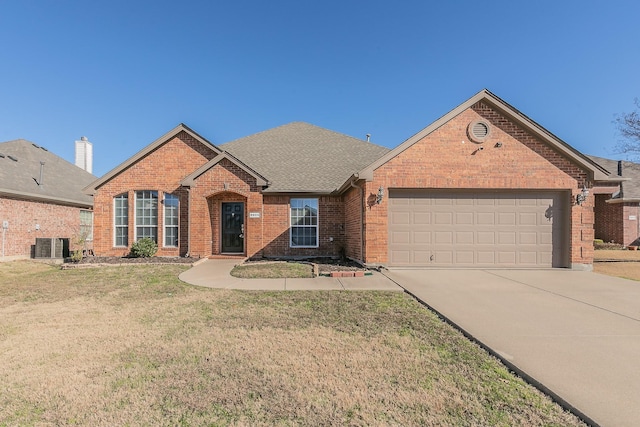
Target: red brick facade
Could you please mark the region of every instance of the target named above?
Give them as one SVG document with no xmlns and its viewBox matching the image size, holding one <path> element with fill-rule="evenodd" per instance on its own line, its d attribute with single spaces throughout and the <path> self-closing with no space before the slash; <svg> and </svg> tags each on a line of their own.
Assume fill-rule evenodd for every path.
<svg viewBox="0 0 640 427">
<path fill-rule="evenodd" d="M 135 192 L 139 190 L 149 190 L 158 192 L 159 207 L 158 212 L 158 256 L 183 256 L 187 254 L 188 241 L 185 237 L 188 233 L 188 211 L 188 191 L 180 185 L 181 180 L 215 156 L 216 152 L 206 147 L 186 132 L 181 132 L 96 190 L 94 197 L 94 250 L 96 255 L 105 256 L 123 256 L 129 253 L 130 246 L 135 240 Z M 162 203 L 164 193 L 178 195 L 180 205 L 180 236 L 178 248 L 165 248 L 162 242 L 164 241 Z M 129 209 L 128 220 L 128 247 L 115 247 L 114 212 L 114 197 L 121 194 L 128 194 Z"/>
<path fill-rule="evenodd" d="M 388 195 L 390 190 L 406 188 L 410 189 L 549 190 L 565 195 L 570 212 L 566 219 L 569 229 L 565 236 L 570 253 L 567 258 L 571 265 L 591 265 L 593 260 L 594 214 L 594 197 L 590 195 L 584 204 L 574 203 L 584 184 L 589 186 L 589 174 L 546 142 L 483 102 L 477 102 L 374 169 L 370 177 L 345 184 L 343 193 L 333 195 L 300 195 L 263 193 L 261 181 L 254 172 L 225 154 L 210 163 L 206 171 L 200 168 L 216 157 L 218 152 L 183 130 L 100 185 L 94 195 L 95 217 L 95 251 L 97 255 L 125 255 L 130 248 L 114 246 L 114 197 L 126 193 L 129 197 L 129 246 L 135 239 L 135 192 L 140 189 L 157 191 L 161 202 L 165 193 L 179 195 L 180 205 L 179 248 L 165 248 L 161 243 L 158 256 L 186 256 L 205 257 L 222 253 L 222 205 L 226 202 L 244 203 L 244 248 L 242 254 L 248 257 L 286 257 L 345 256 L 371 264 L 388 264 Z M 317 248 L 293 248 L 290 243 L 290 201 L 292 197 L 318 198 L 319 237 Z M 478 120 L 490 122 L 492 130 L 482 147 L 470 141 L 466 131 L 469 123 Z M 379 205 L 375 202 L 377 191 L 382 185 L 387 196 Z M 163 217 L 158 214 L 158 242 L 163 242 Z M 200 176 L 191 176 L 197 169 Z"/>
<path fill-rule="evenodd" d="M 92 241 L 81 243 L 80 212 L 88 209 L 43 202 L 0 197 L 0 246 L 0 260 L 30 258 L 33 254 L 33 248 L 37 238 L 68 238 L 70 245 L 70 250 L 83 249 L 91 249 Z M 8 221 L 8 229 L 2 230 L 2 221 Z"/>
<path fill-rule="evenodd" d="M 217 155 L 213 150 L 208 150 L 186 132 L 180 133 L 108 181 L 94 193 L 95 216 L 94 226 L 96 238 L 95 253 L 100 256 L 122 256 L 128 254 L 131 245 L 135 240 L 135 195 L 138 190 L 157 190 L 160 203 L 158 214 L 158 256 L 183 256 L 204 257 L 222 254 L 221 235 L 221 211 L 223 202 L 240 202 L 244 204 L 244 254 L 248 257 L 293 257 L 338 256 L 345 251 L 344 205 L 342 196 L 303 196 L 318 199 L 319 239 L 318 248 L 291 248 L 289 230 L 290 225 L 289 202 L 293 196 L 283 195 L 263 195 L 253 176 L 227 158 L 222 160 L 194 179 L 194 184 L 188 188 L 180 185 L 182 180 Z M 163 247 L 163 218 L 161 207 L 164 193 L 178 195 L 180 204 L 179 248 Z M 114 197 L 121 194 L 128 194 L 128 247 L 114 247 Z"/>
<path fill-rule="evenodd" d="M 563 190 L 573 201 L 587 180 L 587 173 L 552 148 L 483 103 L 478 102 L 375 170 L 373 181 L 366 183 L 365 197 L 374 198 L 380 186 L 387 190 L 403 188 L 448 189 Z M 580 206 L 573 204 L 571 208 L 570 263 L 575 264 L 593 264 L 593 196 Z M 387 199 L 380 204 L 371 203 L 365 211 L 365 261 L 374 264 L 386 264 L 388 260 L 387 238 L 388 226 Z M 485 150 L 475 151 L 480 147 L 468 140 L 467 127 L 471 121 L 485 119 L 493 125 L 493 129 L 487 140 L 482 144 Z M 499 141 L 501 146 L 495 147 Z"/>
<path fill-rule="evenodd" d="M 639 224 L 640 212 L 640 208 L 637 203 L 606 203 L 611 198 L 611 194 L 596 194 L 595 199 L 595 238 L 601 239 L 605 242 L 611 242 L 621 244 L 625 246 L 634 245 L 638 245 L 638 240 L 640 236 L 640 228 Z"/>
</svg>

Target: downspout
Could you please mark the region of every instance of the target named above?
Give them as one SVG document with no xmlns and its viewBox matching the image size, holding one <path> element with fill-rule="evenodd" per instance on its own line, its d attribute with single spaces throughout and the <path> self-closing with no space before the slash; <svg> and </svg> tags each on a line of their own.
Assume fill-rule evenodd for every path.
<svg viewBox="0 0 640 427">
<path fill-rule="evenodd" d="M 190 187 L 185 187 L 187 191 L 187 204 L 188 202 L 187 210 L 187 219 L 188 223 L 187 238 L 187 250 L 186 257 L 190 257 L 191 253 L 190 251 L 191 243 L 191 217 L 190 213 L 191 209 L 191 200 Z"/>
<path fill-rule="evenodd" d="M 361 203 L 360 212 L 360 236 L 361 262 L 364 263 L 364 255 L 365 251 L 364 246 L 364 224 L 363 220 L 364 204 L 364 191 L 361 187 L 354 185 L 354 181 L 350 181 L 351 187 L 356 188 L 360 190 L 360 205 Z"/>
</svg>

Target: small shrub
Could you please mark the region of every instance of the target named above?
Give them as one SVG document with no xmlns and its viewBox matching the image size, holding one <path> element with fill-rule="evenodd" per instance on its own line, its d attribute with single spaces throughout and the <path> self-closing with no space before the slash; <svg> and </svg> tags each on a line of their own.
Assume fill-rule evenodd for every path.
<svg viewBox="0 0 640 427">
<path fill-rule="evenodd" d="M 152 257 L 158 251 L 158 246 L 152 239 L 148 238 L 144 238 L 132 244 L 130 255 L 131 257 L 140 258 Z"/>
<path fill-rule="evenodd" d="M 81 248 L 80 250 L 76 250 L 72 252 L 70 257 L 72 262 L 77 263 L 79 263 L 83 258 L 83 251 Z"/>
</svg>

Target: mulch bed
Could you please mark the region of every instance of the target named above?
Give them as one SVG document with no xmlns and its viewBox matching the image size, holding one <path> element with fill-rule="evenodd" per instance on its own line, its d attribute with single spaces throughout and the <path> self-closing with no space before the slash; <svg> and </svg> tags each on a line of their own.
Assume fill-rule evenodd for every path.
<svg viewBox="0 0 640 427">
<path fill-rule="evenodd" d="M 82 265 L 83 264 L 192 264 L 200 259 L 199 258 L 183 257 L 150 257 L 146 258 L 120 257 L 104 257 L 90 256 L 82 259 L 78 264 Z"/>
<path fill-rule="evenodd" d="M 364 271 L 368 270 L 356 262 L 349 260 L 344 260 L 328 258 L 310 258 L 297 260 L 283 259 L 255 260 L 249 260 L 244 263 L 247 264 L 277 262 L 303 262 L 317 265 L 319 274 L 328 273 L 335 271 Z"/>
<path fill-rule="evenodd" d="M 144 258 L 122 257 L 108 257 L 91 256 L 83 258 L 79 263 L 64 263 L 72 265 L 93 265 L 97 264 L 104 265 L 137 264 L 192 264 L 200 260 L 200 258 L 182 257 L 154 257 Z M 318 273 L 329 273 L 333 271 L 366 271 L 366 269 L 359 264 L 353 261 L 327 258 L 308 258 L 310 259 L 299 260 L 299 262 L 306 262 L 318 265 Z M 283 262 L 292 260 L 276 259 L 271 260 L 265 260 L 245 261 L 246 264 L 266 262 Z"/>
</svg>

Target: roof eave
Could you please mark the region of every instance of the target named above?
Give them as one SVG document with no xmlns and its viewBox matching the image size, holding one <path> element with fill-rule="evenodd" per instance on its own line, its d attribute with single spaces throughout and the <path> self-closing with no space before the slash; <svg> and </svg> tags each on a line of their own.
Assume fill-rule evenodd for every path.
<svg viewBox="0 0 640 427">
<path fill-rule="evenodd" d="M 0 188 L 0 195 L 5 195 L 13 198 L 17 198 L 27 200 L 39 201 L 46 202 L 55 202 L 59 204 L 69 205 L 79 207 L 93 208 L 93 203 L 73 199 L 58 197 L 54 197 L 25 192 L 20 192 L 9 189 L 4 189 Z"/>
</svg>

